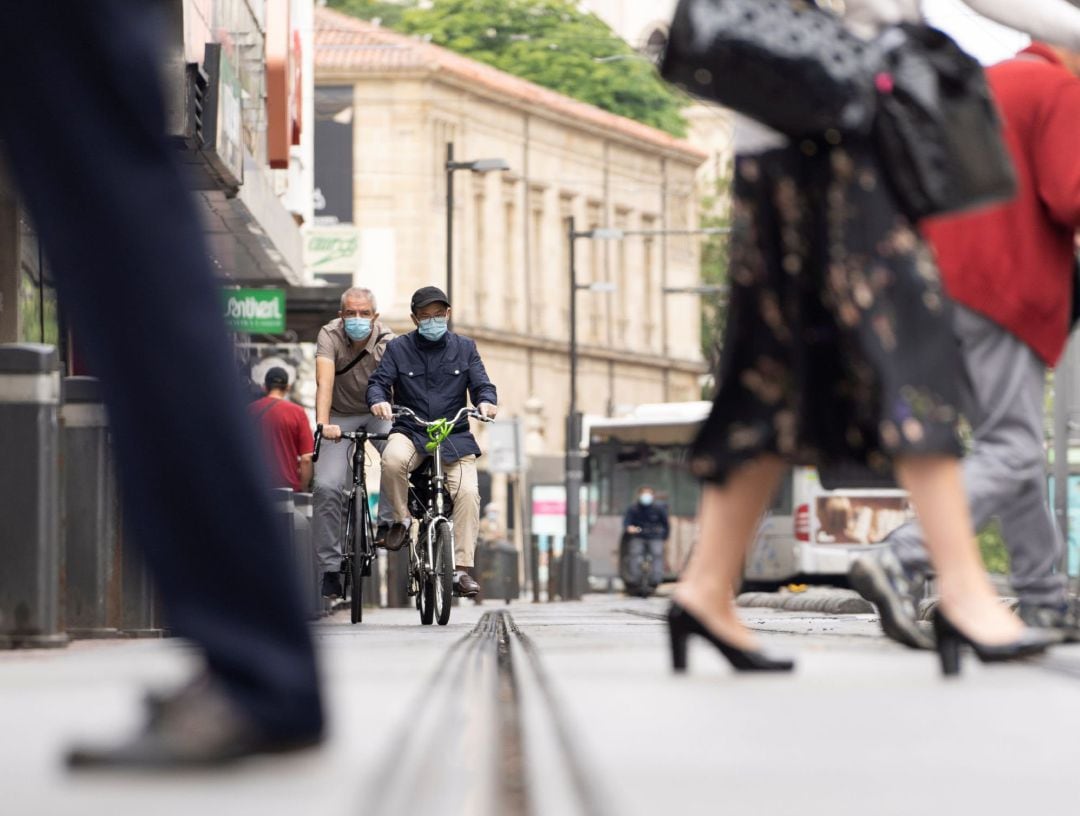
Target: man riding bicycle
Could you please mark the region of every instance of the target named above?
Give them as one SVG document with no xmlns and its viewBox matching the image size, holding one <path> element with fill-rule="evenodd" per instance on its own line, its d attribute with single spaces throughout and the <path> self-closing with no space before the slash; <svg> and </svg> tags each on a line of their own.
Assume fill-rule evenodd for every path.
<svg viewBox="0 0 1080 816">
<path fill-rule="evenodd" d="M 371 415 L 366 399 L 369 378 L 381 359 L 393 334 L 380 323 L 374 295 L 369 289 L 356 287 L 343 292 L 339 317 L 322 327 L 318 336 L 316 356 L 316 422 L 322 426 L 323 440 L 339 441 L 343 432 L 350 433 L 362 429 L 372 433 L 387 433 L 390 423 Z M 343 556 L 341 539 L 342 519 L 346 492 L 351 483 L 348 444 L 324 445 L 315 469 L 312 534 L 322 573 L 322 596 L 336 597 L 342 594 L 340 570 Z M 392 519 L 388 503 L 385 499 L 380 501 L 379 515 L 380 533 L 384 534 Z"/>
<path fill-rule="evenodd" d="M 482 416 L 494 418 L 497 412 L 497 390 L 487 375 L 474 341 L 449 331 L 450 304 L 444 291 L 431 285 L 415 291 L 411 303 L 412 320 L 418 329 L 391 341 L 369 382 L 366 399 L 375 418 L 393 419 L 392 403 L 405 407 L 426 418 L 453 418 L 470 398 Z M 481 451 L 465 420 L 453 429 L 443 446 L 446 481 L 452 500 L 455 546 L 455 591 L 465 597 L 474 597 L 481 591 L 478 583 L 465 570 L 472 567 L 479 527 L 480 501 L 476 462 Z M 382 454 L 382 491 L 390 504 L 394 522 L 384 542 L 388 549 L 399 549 L 406 542 L 411 521 L 408 505 L 409 475 L 425 461 L 428 436 L 425 428 L 406 416 L 395 417 L 390 437 Z"/>
</svg>

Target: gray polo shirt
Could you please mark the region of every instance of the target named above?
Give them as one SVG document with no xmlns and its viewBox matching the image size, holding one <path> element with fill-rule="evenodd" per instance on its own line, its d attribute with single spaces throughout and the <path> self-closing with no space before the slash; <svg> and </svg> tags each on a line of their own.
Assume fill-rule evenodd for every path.
<svg viewBox="0 0 1080 816">
<path fill-rule="evenodd" d="M 316 358 L 325 358 L 334 361 L 335 375 L 331 407 L 331 413 L 339 416 L 365 415 L 370 413 L 366 400 L 366 392 L 369 378 L 382 358 L 387 344 L 395 336 L 377 320 L 366 342 L 353 341 L 346 335 L 342 319 L 336 318 L 321 328 L 317 341 Z M 366 356 L 344 374 L 339 373 L 352 363 L 363 350 L 367 351 Z"/>
</svg>

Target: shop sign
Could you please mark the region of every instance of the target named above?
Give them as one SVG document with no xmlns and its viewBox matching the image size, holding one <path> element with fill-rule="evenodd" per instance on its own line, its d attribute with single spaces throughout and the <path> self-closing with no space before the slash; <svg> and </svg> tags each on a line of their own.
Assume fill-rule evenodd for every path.
<svg viewBox="0 0 1080 816">
<path fill-rule="evenodd" d="M 316 274 L 336 272 L 353 274 L 358 271 L 361 259 L 359 233 L 359 229 L 354 227 L 317 227 L 307 230 L 305 240 L 305 266 Z"/>
<path fill-rule="evenodd" d="M 239 289 L 226 289 L 222 291 L 225 319 L 231 330 L 238 333 L 253 334 L 279 334 L 284 332 L 286 324 L 285 293 L 284 289 Z"/>
</svg>

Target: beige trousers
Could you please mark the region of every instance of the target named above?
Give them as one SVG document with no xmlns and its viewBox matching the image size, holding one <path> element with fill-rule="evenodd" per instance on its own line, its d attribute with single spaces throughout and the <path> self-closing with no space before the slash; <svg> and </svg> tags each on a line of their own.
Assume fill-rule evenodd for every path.
<svg viewBox="0 0 1080 816">
<path fill-rule="evenodd" d="M 454 502 L 453 513 L 456 567 L 472 567 L 479 528 L 480 499 L 475 455 L 470 455 L 444 467 L 446 486 Z M 390 436 L 382 455 L 381 488 L 390 504 L 395 521 L 411 524 L 408 506 L 409 474 L 422 464 L 425 455 L 418 451 L 408 436 L 395 432 Z"/>
</svg>

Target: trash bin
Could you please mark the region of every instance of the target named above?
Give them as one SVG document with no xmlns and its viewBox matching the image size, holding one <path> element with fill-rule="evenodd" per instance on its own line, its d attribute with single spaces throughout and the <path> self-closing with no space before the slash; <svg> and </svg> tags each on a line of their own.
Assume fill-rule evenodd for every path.
<svg viewBox="0 0 1080 816">
<path fill-rule="evenodd" d="M 56 348 L 41 344 L 0 344 L 0 447 L 6 464 L 0 469 L 0 517 L 3 521 L 3 566 L 0 570 L 0 648 L 63 646 L 68 640 L 62 629 L 61 596 L 61 563 L 58 414 L 60 389 Z"/>
<path fill-rule="evenodd" d="M 476 552 L 476 564 L 477 580 L 481 586 L 481 599 L 501 599 L 508 603 L 520 596 L 519 563 L 519 553 L 508 541 L 502 540 L 494 542 L 485 542 L 478 545 Z"/>
<path fill-rule="evenodd" d="M 121 623 L 121 578 L 116 493 L 105 410 L 99 380 L 80 376 L 64 378 L 61 413 L 63 462 L 61 472 L 63 511 L 63 539 L 65 588 L 64 625 L 69 636 L 78 638 L 117 637 Z"/>
<path fill-rule="evenodd" d="M 299 575 L 303 585 L 305 607 L 309 619 L 316 620 L 324 615 L 321 593 L 319 568 L 312 538 L 311 521 L 313 514 L 312 493 L 294 493 L 293 498 L 295 508 L 294 513 L 293 538 Z"/>
</svg>

